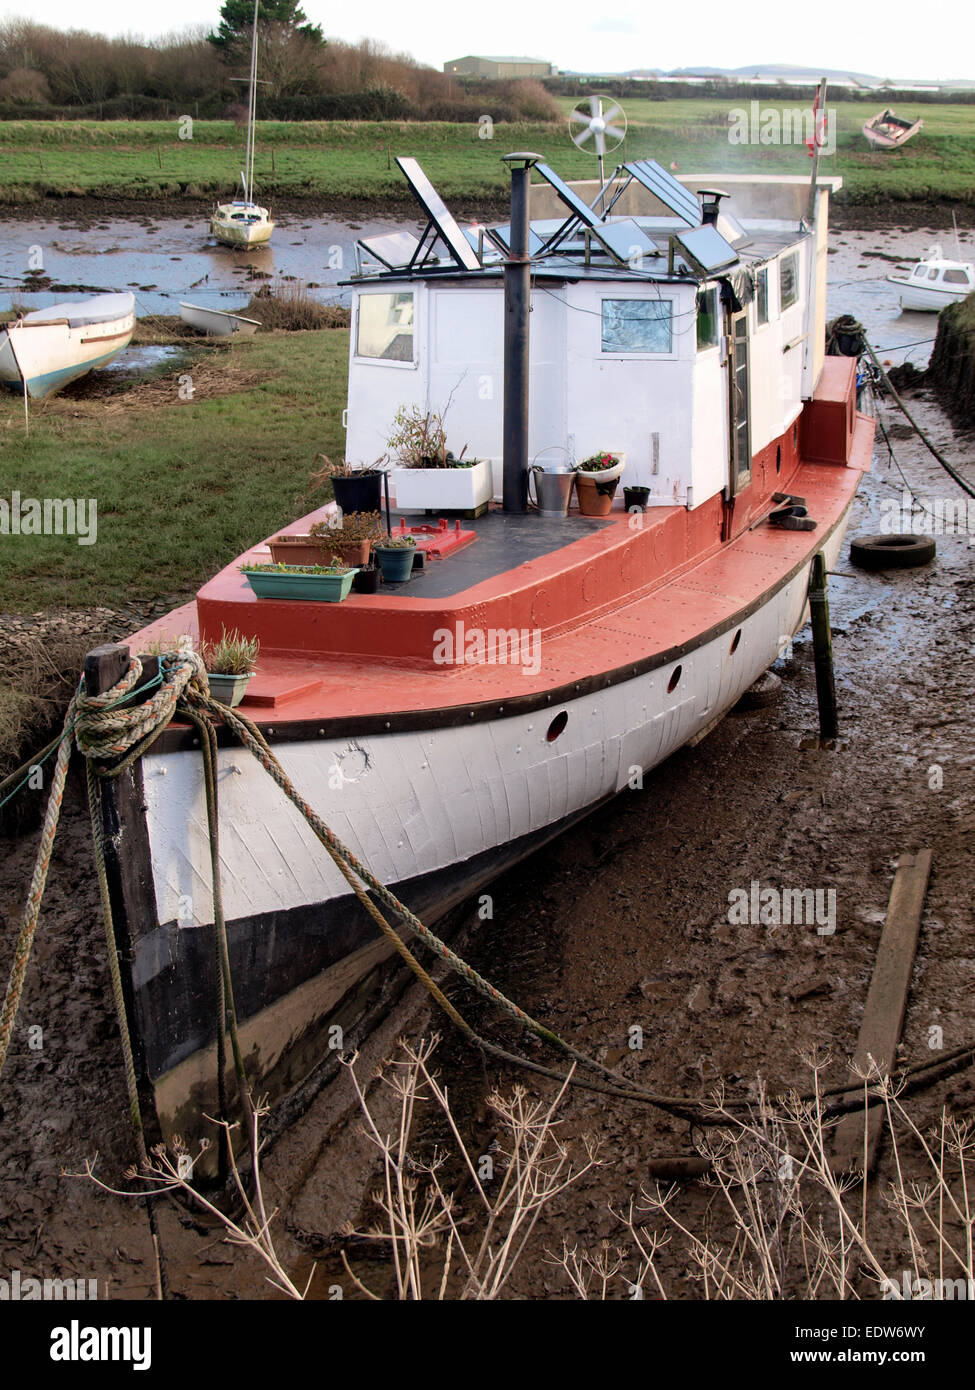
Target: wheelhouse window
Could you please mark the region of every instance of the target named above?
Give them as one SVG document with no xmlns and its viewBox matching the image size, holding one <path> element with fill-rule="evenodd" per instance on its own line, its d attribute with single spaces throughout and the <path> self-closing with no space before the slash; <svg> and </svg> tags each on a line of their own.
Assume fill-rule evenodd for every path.
<svg viewBox="0 0 975 1390">
<path fill-rule="evenodd" d="M 603 353 L 624 354 L 670 354 L 673 350 L 673 301 L 666 299 L 603 299 L 601 315 L 601 349 Z"/>
<path fill-rule="evenodd" d="M 970 278 L 967 271 L 959 269 L 947 269 L 944 273 L 944 281 L 947 283 L 968 285 L 970 282 Z"/>
<path fill-rule="evenodd" d="M 756 281 L 756 326 L 762 326 L 769 322 L 768 271 L 768 267 L 763 267 L 758 271 Z"/>
<path fill-rule="evenodd" d="M 697 336 L 696 343 L 698 351 L 717 346 L 719 338 L 718 293 L 715 288 L 698 291 L 696 303 L 697 313 Z"/>
<path fill-rule="evenodd" d="M 414 297 L 412 292 L 360 294 L 358 305 L 356 345 L 356 356 L 392 362 L 412 363 L 414 359 Z"/>
<path fill-rule="evenodd" d="M 783 312 L 798 302 L 799 294 L 798 252 L 794 252 L 780 260 L 780 305 Z"/>
</svg>

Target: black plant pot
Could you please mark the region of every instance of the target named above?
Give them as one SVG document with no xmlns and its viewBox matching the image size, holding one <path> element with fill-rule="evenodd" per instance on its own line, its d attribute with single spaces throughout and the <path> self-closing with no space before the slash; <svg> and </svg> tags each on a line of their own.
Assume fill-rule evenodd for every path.
<svg viewBox="0 0 975 1390">
<path fill-rule="evenodd" d="M 353 578 L 353 590 L 359 593 L 374 593 L 378 591 L 381 576 L 379 568 L 369 567 L 360 568 Z"/>
<path fill-rule="evenodd" d="M 650 488 L 640 486 L 624 487 L 624 505 L 627 512 L 634 509 L 645 510 L 650 496 Z"/>
<path fill-rule="evenodd" d="M 362 473 L 352 477 L 336 477 L 332 480 L 335 501 L 344 513 L 359 512 L 379 512 L 381 503 L 381 490 L 382 474 L 376 471 Z"/>
</svg>

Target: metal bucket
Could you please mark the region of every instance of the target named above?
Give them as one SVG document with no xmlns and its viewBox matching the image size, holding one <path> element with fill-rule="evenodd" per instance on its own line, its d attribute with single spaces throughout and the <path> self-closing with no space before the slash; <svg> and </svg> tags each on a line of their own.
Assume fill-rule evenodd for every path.
<svg viewBox="0 0 975 1390">
<path fill-rule="evenodd" d="M 573 469 L 568 465 L 550 465 L 546 467 L 538 465 L 532 465 L 529 471 L 535 490 L 535 499 L 539 516 L 553 518 L 563 517 L 567 515 L 575 474 Z"/>
</svg>

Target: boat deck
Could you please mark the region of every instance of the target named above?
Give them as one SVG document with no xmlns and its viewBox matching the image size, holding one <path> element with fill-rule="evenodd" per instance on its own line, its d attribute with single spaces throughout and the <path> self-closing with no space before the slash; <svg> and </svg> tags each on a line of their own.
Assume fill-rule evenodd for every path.
<svg viewBox="0 0 975 1390">
<path fill-rule="evenodd" d="M 584 693 L 669 661 L 737 624 L 803 567 L 845 517 L 870 458 L 874 422 L 857 415 L 850 466 L 803 462 L 779 485 L 803 496 L 818 528 L 812 532 L 779 530 L 759 516 L 729 543 L 706 541 L 720 531 L 720 497 L 689 513 L 683 506 L 651 509 L 638 529 L 621 509 L 605 521 L 570 517 L 564 521 L 490 514 L 473 523 L 479 539 L 448 558 L 428 561 L 430 569 L 409 583 L 332 604 L 256 599 L 238 569 L 243 560 L 267 562 L 266 546 L 256 547 L 209 581 L 195 601 L 138 633 L 132 645 L 182 634 L 219 636 L 222 626 L 261 636 L 261 656 L 242 709 L 277 739 L 413 728 L 483 719 Z M 525 632 L 524 660 L 439 664 L 436 654 L 445 631 L 459 636 L 458 651 L 472 631 Z M 167 746 L 186 742 L 187 732 L 173 728 L 164 736 Z M 287 529 L 303 530 L 308 518 Z"/>
</svg>

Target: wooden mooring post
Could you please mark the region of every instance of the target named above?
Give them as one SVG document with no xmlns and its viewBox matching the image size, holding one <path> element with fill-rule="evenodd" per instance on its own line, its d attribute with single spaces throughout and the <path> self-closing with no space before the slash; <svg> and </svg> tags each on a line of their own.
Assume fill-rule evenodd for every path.
<svg viewBox="0 0 975 1390">
<path fill-rule="evenodd" d="M 821 741 L 834 741 L 838 736 L 838 721 L 831 634 L 827 590 L 827 574 L 824 555 L 819 551 L 813 559 L 808 594 L 813 635 L 814 655 Z"/>
<path fill-rule="evenodd" d="M 900 854 L 892 888 L 866 1003 L 853 1065 L 864 1075 L 874 1066 L 883 1075 L 892 1069 L 902 1029 L 913 971 L 921 917 L 932 863 L 932 850 L 923 849 L 914 854 Z M 876 1163 L 885 1110 L 883 1104 L 874 1105 L 867 1112 L 855 1110 L 841 1118 L 834 1135 L 832 1165 L 836 1172 L 855 1171 L 863 1165 L 869 1175 Z"/>
</svg>

